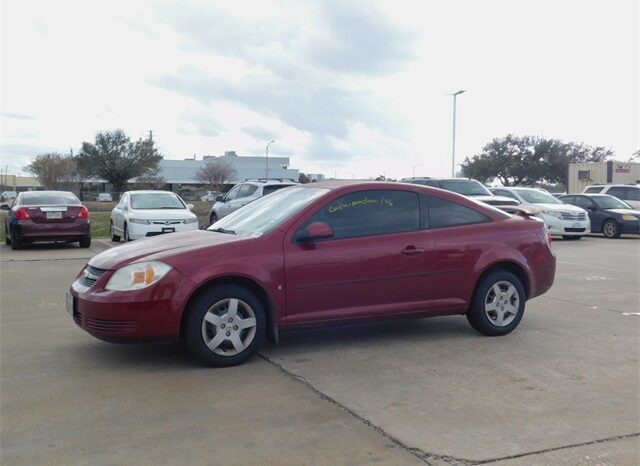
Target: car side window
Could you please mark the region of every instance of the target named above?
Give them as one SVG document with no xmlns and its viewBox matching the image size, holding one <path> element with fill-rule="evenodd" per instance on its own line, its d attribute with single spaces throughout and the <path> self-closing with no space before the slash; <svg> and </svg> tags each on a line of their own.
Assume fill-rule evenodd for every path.
<svg viewBox="0 0 640 466">
<path fill-rule="evenodd" d="M 562 196 L 564 197 L 560 197 L 559 200 L 564 203 L 567 204 L 575 205 L 576 203 L 576 198 L 573 196 Z"/>
<path fill-rule="evenodd" d="M 640 201 L 640 188 L 635 187 L 631 187 L 629 188 L 628 189 L 628 195 L 627 199 L 629 200 L 636 201 Z"/>
<path fill-rule="evenodd" d="M 238 195 L 238 198 L 242 198 L 251 196 L 257 190 L 257 186 L 249 184 L 243 184 L 241 188 Z"/>
<path fill-rule="evenodd" d="M 626 187 L 611 187 L 606 193 L 610 195 L 618 198 L 619 199 L 628 199 L 627 195 L 627 191 L 628 191 Z"/>
<path fill-rule="evenodd" d="M 432 229 L 460 226 L 490 222 L 492 220 L 487 216 L 470 208 L 452 201 L 433 196 L 429 196 L 427 201 L 428 203 L 429 219 L 430 225 Z"/>
<path fill-rule="evenodd" d="M 588 193 L 599 193 L 601 192 L 603 188 L 601 187 L 589 187 L 583 192 Z"/>
<path fill-rule="evenodd" d="M 334 232 L 333 239 L 340 239 L 406 232 L 419 230 L 420 222 L 419 198 L 417 193 L 404 191 L 376 190 L 369 190 L 351 193 L 340 197 L 326 205 L 317 212 L 306 222 L 304 226 L 316 222 L 323 222 L 330 226 Z"/>
<path fill-rule="evenodd" d="M 590 208 L 591 207 L 595 207 L 595 206 L 592 200 L 587 197 L 581 196 L 576 196 L 573 204 L 584 209 Z"/>
<path fill-rule="evenodd" d="M 238 196 L 239 192 L 243 185 L 238 185 L 234 187 L 226 194 L 225 199 L 225 201 L 235 200 Z"/>
</svg>

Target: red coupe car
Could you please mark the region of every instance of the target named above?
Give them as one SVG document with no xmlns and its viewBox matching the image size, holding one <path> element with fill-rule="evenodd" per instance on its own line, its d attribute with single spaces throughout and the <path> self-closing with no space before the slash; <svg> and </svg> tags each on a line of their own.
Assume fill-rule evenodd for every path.
<svg viewBox="0 0 640 466">
<path fill-rule="evenodd" d="M 89 212 L 73 193 L 61 191 L 33 191 L 19 193 L 10 208 L 3 204 L 2 208 L 9 211 L 5 219 L 5 243 L 14 249 L 20 249 L 23 245 L 35 242 L 48 241 L 79 242 L 80 247 L 87 248 L 91 245 L 90 219 Z"/>
<path fill-rule="evenodd" d="M 236 365 L 251 357 L 265 337 L 277 343 L 279 332 L 300 327 L 379 319 L 464 314 L 474 328 L 485 335 L 504 335 L 515 329 L 522 318 L 526 301 L 547 291 L 553 284 L 556 264 L 544 223 L 534 218 L 510 215 L 495 208 L 444 190 L 399 183 L 316 183 L 286 188 L 252 202 L 202 231 L 182 232 L 110 249 L 92 258 L 74 281 L 67 296 L 67 310 L 79 326 L 96 337 L 113 342 L 168 341 L 184 338 L 191 352 L 205 363 L 217 366 Z"/>
</svg>

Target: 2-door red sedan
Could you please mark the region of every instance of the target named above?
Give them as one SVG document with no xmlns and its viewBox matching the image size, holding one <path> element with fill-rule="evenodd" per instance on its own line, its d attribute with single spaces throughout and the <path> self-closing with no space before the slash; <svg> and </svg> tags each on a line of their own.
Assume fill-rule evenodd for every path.
<svg viewBox="0 0 640 466">
<path fill-rule="evenodd" d="M 178 233 L 111 249 L 92 258 L 73 283 L 67 297 L 67 309 L 77 324 L 92 335 L 107 341 L 171 341 L 183 337 L 192 353 L 207 364 L 226 367 L 244 362 L 266 337 L 277 342 L 280 331 L 301 327 L 377 319 L 464 314 L 475 329 L 487 335 L 504 335 L 516 328 L 522 318 L 526 301 L 547 291 L 553 284 L 556 263 L 544 224 L 537 219 L 510 215 L 497 209 L 450 192 L 411 184 L 365 182 L 361 183 L 316 183 L 286 188 L 251 203 L 210 226 L 208 230 Z"/>
<path fill-rule="evenodd" d="M 48 241 L 79 242 L 80 247 L 87 248 L 91 245 L 90 219 L 89 212 L 72 192 L 61 191 L 32 191 L 19 193 L 10 207 L 2 206 L 4 210 L 9 210 L 5 219 L 5 243 L 15 249 L 20 249 L 23 245 L 35 242 Z"/>
</svg>

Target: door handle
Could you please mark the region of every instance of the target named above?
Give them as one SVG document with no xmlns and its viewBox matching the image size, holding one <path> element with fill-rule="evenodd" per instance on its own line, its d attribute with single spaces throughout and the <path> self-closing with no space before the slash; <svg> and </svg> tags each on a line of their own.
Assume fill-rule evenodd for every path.
<svg viewBox="0 0 640 466">
<path fill-rule="evenodd" d="M 414 255 L 423 254 L 424 250 L 420 248 L 416 248 L 415 246 L 408 246 L 400 252 L 405 255 Z"/>
</svg>

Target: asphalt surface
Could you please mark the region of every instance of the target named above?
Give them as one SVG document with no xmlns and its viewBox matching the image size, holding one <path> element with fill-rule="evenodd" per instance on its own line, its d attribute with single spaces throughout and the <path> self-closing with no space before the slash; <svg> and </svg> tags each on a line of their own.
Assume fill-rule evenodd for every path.
<svg viewBox="0 0 640 466">
<path fill-rule="evenodd" d="M 76 327 L 64 309 L 64 292 L 89 257 L 112 244 L 98 239 L 89 250 L 71 246 L 37 246 L 20 252 L 0 247 L 0 393 L 1 461 L 2 465 L 77 464 L 298 464 L 355 465 L 362 464 L 635 465 L 640 462 L 640 238 L 607 239 L 592 236 L 579 241 L 554 241 L 559 267 L 555 285 L 547 295 L 530 301 L 520 327 L 508 337 L 486 338 L 474 332 L 462 316 L 380 323 L 285 333 L 279 346 L 266 345 L 246 365 L 228 369 L 208 369 L 195 364 L 181 345 L 145 346 L 113 345 L 96 340 Z"/>
</svg>

